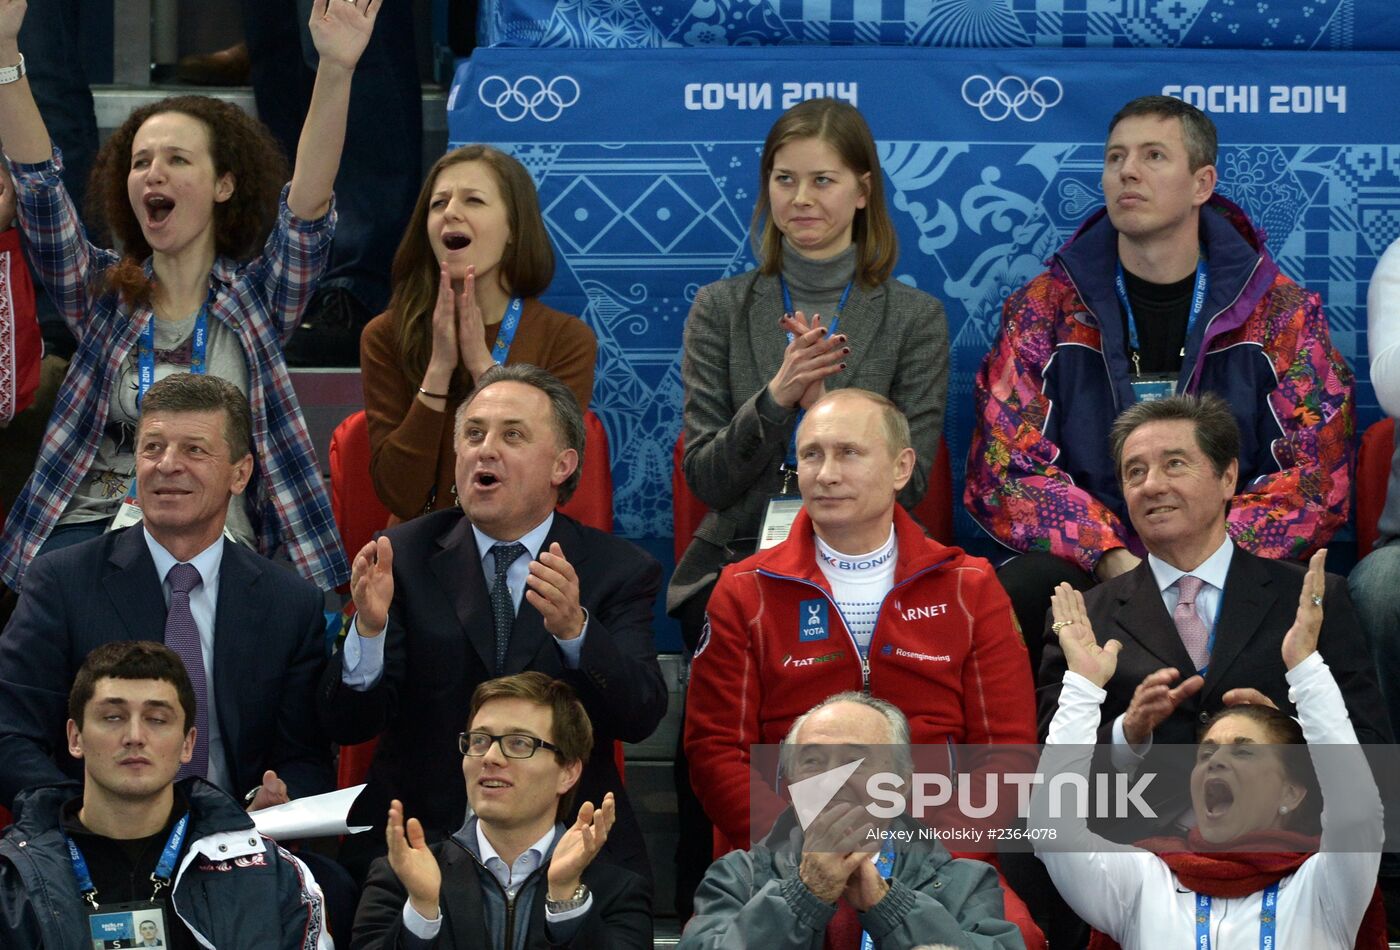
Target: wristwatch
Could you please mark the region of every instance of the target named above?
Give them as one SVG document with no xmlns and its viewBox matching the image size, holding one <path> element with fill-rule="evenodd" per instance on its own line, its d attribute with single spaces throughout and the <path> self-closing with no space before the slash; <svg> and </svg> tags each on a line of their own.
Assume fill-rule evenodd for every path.
<svg viewBox="0 0 1400 950">
<path fill-rule="evenodd" d="M 583 906 L 589 896 L 589 888 L 583 884 L 579 884 L 571 897 L 565 900 L 557 901 L 550 899 L 546 893 L 545 907 L 547 912 L 557 914 L 575 910 Z"/>
<path fill-rule="evenodd" d="M 18 65 L 12 66 L 0 67 L 0 85 L 13 83 L 24 77 L 27 73 L 23 54 L 20 54 Z"/>
</svg>

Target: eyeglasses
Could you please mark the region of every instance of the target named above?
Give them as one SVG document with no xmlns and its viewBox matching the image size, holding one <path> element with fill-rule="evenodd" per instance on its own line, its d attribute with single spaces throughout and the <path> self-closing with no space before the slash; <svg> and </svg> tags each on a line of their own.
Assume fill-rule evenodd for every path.
<svg viewBox="0 0 1400 950">
<path fill-rule="evenodd" d="M 502 752 L 507 758 L 522 759 L 531 758 L 540 747 L 559 754 L 560 748 L 555 744 L 531 735 L 516 733 L 500 735 L 494 735 L 482 732 L 459 733 L 459 752 L 467 756 L 480 757 L 486 755 L 492 743 L 499 743 Z"/>
</svg>

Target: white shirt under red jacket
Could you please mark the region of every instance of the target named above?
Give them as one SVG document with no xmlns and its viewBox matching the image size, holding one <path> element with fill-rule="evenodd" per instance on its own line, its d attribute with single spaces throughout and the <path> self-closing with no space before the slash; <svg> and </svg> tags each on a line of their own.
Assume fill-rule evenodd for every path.
<svg viewBox="0 0 1400 950">
<path fill-rule="evenodd" d="M 708 602 L 709 624 L 693 660 L 687 696 L 685 745 L 696 796 L 731 847 L 748 847 L 750 826 L 750 745 L 780 743 L 794 719 L 833 693 L 862 689 L 899 707 L 909 720 L 912 741 L 916 744 L 1035 744 L 1034 691 L 1027 652 L 1014 621 L 1009 601 L 989 562 L 928 538 L 900 506 L 894 506 L 895 567 L 892 587 L 881 602 L 868 646 L 862 651 L 847 625 L 818 562 L 813 525 L 804 510 L 799 514 L 786 541 L 725 569 Z"/>
</svg>

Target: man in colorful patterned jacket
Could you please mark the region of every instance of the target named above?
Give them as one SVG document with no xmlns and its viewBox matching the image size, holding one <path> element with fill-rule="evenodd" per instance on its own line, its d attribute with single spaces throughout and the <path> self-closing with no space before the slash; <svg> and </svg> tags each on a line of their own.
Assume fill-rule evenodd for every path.
<svg viewBox="0 0 1400 950">
<path fill-rule="evenodd" d="M 1144 551 L 1129 523 L 1106 439 L 1114 417 L 1133 403 L 1179 393 L 1215 392 L 1227 401 L 1242 431 L 1238 488 L 1227 517 L 1233 542 L 1260 557 L 1300 559 L 1326 543 L 1347 517 L 1350 485 L 1348 442 L 1353 426 L 1352 373 L 1331 341 L 1320 298 L 1282 274 L 1242 209 L 1216 194 L 1216 130 L 1202 111 L 1170 97 L 1148 96 L 1128 102 L 1111 121 L 1102 176 L 1106 207 L 1094 213 L 1052 259 L 1049 269 L 1006 299 L 1002 323 L 975 381 L 976 418 L 967 468 L 965 503 L 975 518 L 1000 542 L 1020 554 L 999 569 L 1038 669 L 1042 631 L 1052 589 L 1062 580 L 1082 589 L 1136 567 Z"/>
</svg>

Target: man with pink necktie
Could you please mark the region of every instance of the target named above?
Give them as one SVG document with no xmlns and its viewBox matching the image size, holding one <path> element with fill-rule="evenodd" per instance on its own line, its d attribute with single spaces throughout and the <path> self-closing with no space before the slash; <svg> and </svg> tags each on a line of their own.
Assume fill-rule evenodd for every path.
<svg viewBox="0 0 1400 950">
<path fill-rule="evenodd" d="M 1108 683 L 1098 743 L 1112 746 L 1109 757 L 1118 771 L 1135 772 L 1156 744 L 1195 744 L 1198 727 L 1223 706 L 1266 700 L 1292 714 L 1279 645 L 1294 619 L 1305 565 L 1256 557 L 1232 541 L 1226 530 L 1226 515 L 1237 486 L 1240 433 L 1229 407 L 1217 396 L 1210 394 L 1140 402 L 1119 415 L 1110 433 L 1109 446 L 1132 524 L 1149 553 L 1137 567 L 1097 586 L 1084 595 L 1091 622 L 1100 644 L 1114 638 L 1123 644 L 1115 675 Z M 1393 742 L 1367 648 L 1343 578 L 1329 574 L 1324 598 L 1327 605 L 1320 639 L 1362 744 Z M 1042 740 L 1057 706 L 1066 664 L 1053 623 L 1046 622 L 1044 655 L 1038 679 L 1038 707 Z M 1185 789 L 1154 782 L 1145 795 L 1164 824 L 1190 811 Z"/>
</svg>

